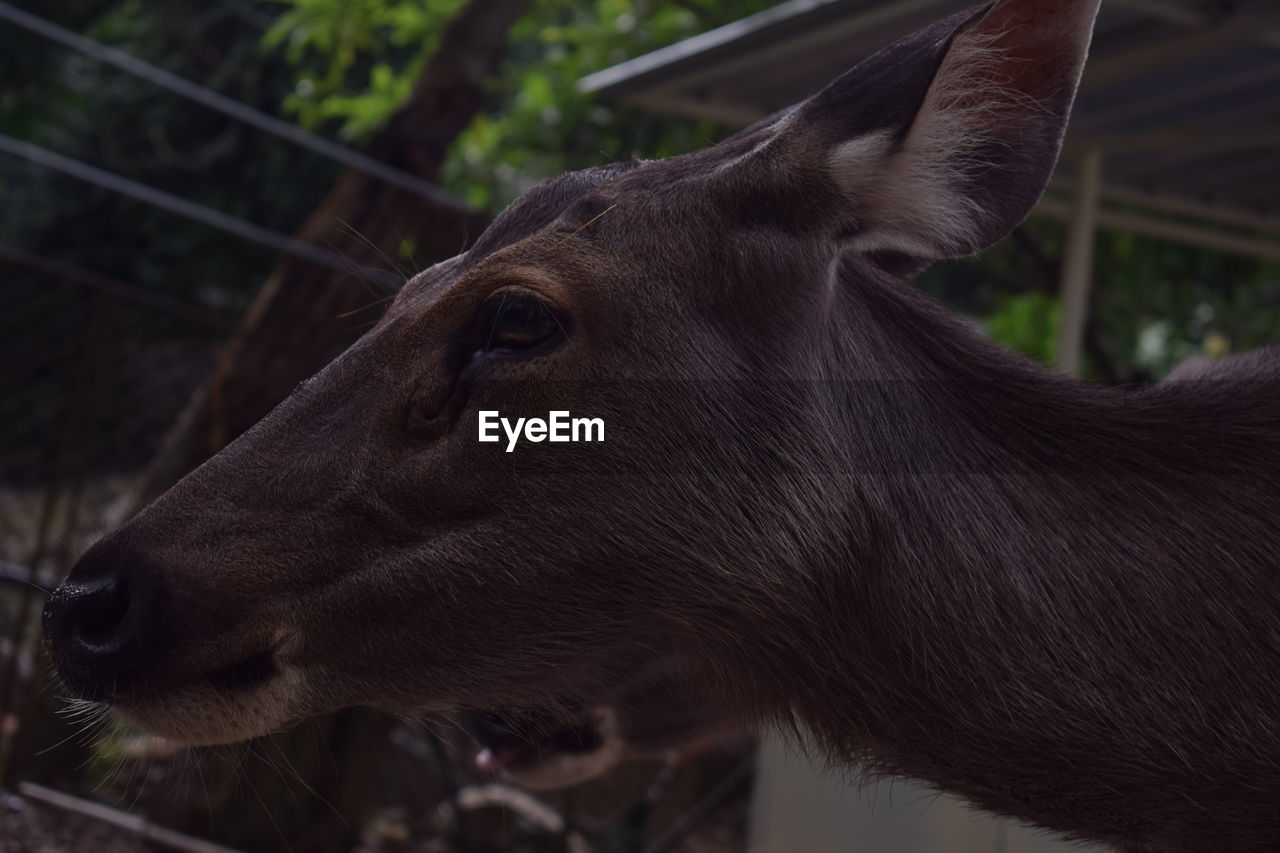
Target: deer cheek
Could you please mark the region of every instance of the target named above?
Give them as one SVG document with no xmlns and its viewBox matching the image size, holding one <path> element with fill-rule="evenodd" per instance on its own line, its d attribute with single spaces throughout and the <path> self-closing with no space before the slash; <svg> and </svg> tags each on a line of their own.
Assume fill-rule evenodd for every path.
<svg viewBox="0 0 1280 853">
<path fill-rule="evenodd" d="M 422 441 L 433 441 L 446 434 L 459 415 L 465 394 L 459 392 L 464 390 L 455 376 L 439 371 L 437 375 L 426 377 L 413 397 L 407 409 L 405 429 L 407 433 Z"/>
</svg>

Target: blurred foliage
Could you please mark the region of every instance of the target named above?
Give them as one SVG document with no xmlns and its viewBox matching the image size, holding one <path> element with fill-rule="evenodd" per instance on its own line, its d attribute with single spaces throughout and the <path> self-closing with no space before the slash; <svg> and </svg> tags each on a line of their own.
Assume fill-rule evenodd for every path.
<svg viewBox="0 0 1280 853">
<path fill-rule="evenodd" d="M 537 181 L 558 173 L 631 156 L 661 157 L 703 147 L 725 132 L 715 124 L 659 115 L 598 100 L 579 91 L 576 84 L 585 75 L 773 5 L 769 0 L 593 0 L 579 4 L 537 0 L 510 34 L 507 60 L 490 92 L 487 107 L 455 145 L 444 175 L 445 184 L 478 207 L 500 208 Z M 300 71 L 299 84 L 282 105 L 311 127 L 325 120 L 341 119 L 340 132 L 350 139 L 364 138 L 386 120 L 405 96 L 434 44 L 430 35 L 458 4 L 457 0 L 400 3 L 393 0 L 285 0 L 289 6 L 268 32 L 267 44 L 281 48 Z"/>
<path fill-rule="evenodd" d="M 992 338 L 1044 364 L 1052 364 L 1056 354 L 1056 336 L 1058 332 L 1060 316 L 1060 303 L 1056 296 L 1042 292 L 1034 292 L 1023 294 L 1007 294 L 999 300 L 990 316 L 986 319 L 985 326 Z"/>
<path fill-rule="evenodd" d="M 1101 231 L 1098 238 L 1085 356 L 1085 375 L 1107 381 L 1129 382 L 1159 379 L 1185 358 L 1199 355 L 1220 356 L 1280 342 L 1280 264 L 1124 233 Z M 1032 218 L 1012 236 L 978 257 L 936 264 L 919 278 L 921 287 L 950 306 L 979 319 L 992 338 L 1045 364 L 1053 364 L 1060 311 L 1057 290 L 1066 227 L 1050 219 Z"/>
<path fill-rule="evenodd" d="M 677 118 L 601 101 L 578 90 L 576 83 L 582 76 L 773 5 L 765 0 L 691 0 L 660 2 L 656 0 L 597 0 L 579 5 L 540 1 L 514 31 L 510 59 L 493 96 L 494 110 L 474 123 L 459 140 L 445 178 L 476 204 L 503 205 L 537 181 L 552 174 L 634 156 L 660 158 L 701 148 L 724 135 L 725 129 L 711 122 Z"/>
<path fill-rule="evenodd" d="M 302 126 L 313 128 L 330 119 L 342 119 L 341 135 L 349 140 L 360 140 L 381 126 L 408 95 L 443 27 L 462 4 L 459 0 L 286 0 L 289 6 L 274 21 L 263 39 L 267 48 L 280 48 L 297 70 L 297 82 L 284 101 L 285 110 L 296 115 Z"/>
<path fill-rule="evenodd" d="M 1280 335 L 1280 264 L 1184 246 L 1124 233 L 1105 233 L 1099 242 L 1092 319 L 1098 338 L 1105 343 L 1122 377 L 1161 377 L 1185 358 L 1195 355 L 1219 356 L 1275 343 Z"/>
</svg>

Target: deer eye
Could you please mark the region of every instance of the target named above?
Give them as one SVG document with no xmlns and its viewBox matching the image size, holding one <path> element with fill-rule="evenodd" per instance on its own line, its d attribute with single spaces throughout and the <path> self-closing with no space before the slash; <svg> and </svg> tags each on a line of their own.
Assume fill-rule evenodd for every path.
<svg viewBox="0 0 1280 853">
<path fill-rule="evenodd" d="M 544 351 L 563 335 L 563 326 L 551 307 L 541 299 L 531 294 L 513 291 L 503 291 L 490 298 L 483 311 L 480 332 L 479 351 L 487 353 L 527 354 Z"/>
</svg>

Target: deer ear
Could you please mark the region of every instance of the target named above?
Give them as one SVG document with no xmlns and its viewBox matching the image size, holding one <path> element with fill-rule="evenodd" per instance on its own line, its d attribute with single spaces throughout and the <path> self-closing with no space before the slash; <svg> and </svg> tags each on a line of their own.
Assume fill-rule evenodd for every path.
<svg viewBox="0 0 1280 853">
<path fill-rule="evenodd" d="M 778 128 L 779 135 L 795 134 L 804 158 L 820 157 L 849 207 L 853 250 L 898 252 L 927 259 L 967 255 L 995 243 L 1025 218 L 1038 199 L 1055 165 L 1090 41 L 1099 0 L 999 0 L 980 9 L 949 18 L 876 54 L 803 104 Z"/>
</svg>

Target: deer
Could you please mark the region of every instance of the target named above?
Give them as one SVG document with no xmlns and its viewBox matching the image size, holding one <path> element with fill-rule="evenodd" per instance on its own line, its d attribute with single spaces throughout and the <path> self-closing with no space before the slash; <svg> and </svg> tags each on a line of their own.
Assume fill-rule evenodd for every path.
<svg viewBox="0 0 1280 853">
<path fill-rule="evenodd" d="M 68 690 L 154 734 L 192 745 L 240 741 L 349 705 L 428 715 L 472 712 L 509 737 L 484 766 L 528 768 L 540 759 L 510 744 L 521 731 L 569 761 L 544 773 L 543 784 L 598 775 L 636 749 L 665 750 L 724 725 L 795 730 L 832 765 L 921 780 L 990 812 L 1126 852 L 1271 850 L 1280 836 L 1280 350 L 1262 350 L 1141 388 L 1104 386 L 1057 374 L 1001 347 L 910 285 L 924 265 L 986 249 L 1028 217 L 1056 164 L 1091 39 L 1099 0 L 997 0 L 944 19 L 882 49 L 805 101 L 702 150 L 657 161 L 630 160 L 562 175 L 525 192 L 464 252 L 412 276 L 374 327 L 255 426 L 84 553 L 43 611 L 46 645 Z M 479 442 L 479 411 L 534 417 L 561 410 L 607 423 L 607 440 L 590 443 Z"/>
</svg>

